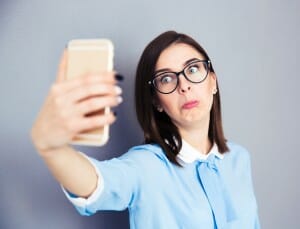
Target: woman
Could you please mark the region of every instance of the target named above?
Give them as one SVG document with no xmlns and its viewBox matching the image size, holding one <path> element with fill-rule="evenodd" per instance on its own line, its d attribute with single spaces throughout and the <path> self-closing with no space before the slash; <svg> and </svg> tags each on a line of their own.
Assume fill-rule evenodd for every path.
<svg viewBox="0 0 300 229">
<path fill-rule="evenodd" d="M 84 115 L 107 106 L 117 106 L 121 101 L 121 90 L 116 84 L 113 73 L 106 73 L 107 77 L 99 77 L 92 75 L 70 81 L 63 81 L 66 56 L 62 59 L 57 81 L 52 88 L 32 131 L 32 138 L 38 151 L 57 180 L 63 186 L 65 193 L 81 214 L 90 215 L 99 210 L 118 210 L 129 209 L 131 228 L 244 228 L 259 228 L 256 202 L 252 185 L 249 154 L 245 149 L 234 143 L 225 140 L 222 127 L 219 89 L 211 61 L 203 48 L 189 36 L 171 31 L 162 34 L 153 40 L 144 50 L 137 68 L 135 94 L 137 117 L 144 132 L 145 144 L 134 147 L 120 157 L 105 161 L 99 161 L 77 152 L 67 144 L 73 137 L 84 130 L 98 127 L 115 122 L 113 114 L 102 115 L 97 117 L 88 117 Z M 93 99 L 83 100 L 94 95 L 103 95 Z"/>
</svg>

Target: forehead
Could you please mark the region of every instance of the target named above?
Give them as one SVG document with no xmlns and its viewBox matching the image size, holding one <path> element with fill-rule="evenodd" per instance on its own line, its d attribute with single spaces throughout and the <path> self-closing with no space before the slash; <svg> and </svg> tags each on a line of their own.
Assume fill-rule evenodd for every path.
<svg viewBox="0 0 300 229">
<path fill-rule="evenodd" d="M 157 61 L 155 70 L 157 70 L 165 68 L 176 70 L 180 70 L 183 66 L 186 61 L 191 59 L 194 58 L 204 59 L 203 55 L 197 51 L 194 47 L 187 44 L 181 43 L 176 43 L 178 44 L 173 44 L 164 50 L 160 55 Z"/>
</svg>

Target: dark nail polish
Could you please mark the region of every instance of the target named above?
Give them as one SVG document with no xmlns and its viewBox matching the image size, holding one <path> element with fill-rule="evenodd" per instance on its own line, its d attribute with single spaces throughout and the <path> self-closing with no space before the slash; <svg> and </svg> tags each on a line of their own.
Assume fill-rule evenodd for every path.
<svg viewBox="0 0 300 229">
<path fill-rule="evenodd" d="M 123 76 L 119 74 L 115 74 L 115 79 L 119 81 L 123 81 L 124 77 Z"/>
</svg>

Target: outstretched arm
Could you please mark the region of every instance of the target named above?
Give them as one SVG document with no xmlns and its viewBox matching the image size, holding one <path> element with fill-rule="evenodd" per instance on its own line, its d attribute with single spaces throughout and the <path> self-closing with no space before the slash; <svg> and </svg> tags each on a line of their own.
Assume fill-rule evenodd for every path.
<svg viewBox="0 0 300 229">
<path fill-rule="evenodd" d="M 98 73 L 88 74 L 83 77 L 77 77 L 67 80 L 64 79 L 66 68 L 67 55 L 64 51 L 60 64 L 56 82 L 52 86 L 46 99 L 34 124 L 31 133 L 33 142 L 38 152 L 56 179 L 60 183 L 69 191 L 78 196 L 85 197 L 89 196 L 93 191 L 97 184 L 97 176 L 94 168 L 90 162 L 82 155 L 74 150 L 68 143 L 78 134 L 86 130 L 102 127 L 107 124 L 111 124 L 116 120 L 112 113 L 93 116 L 87 116 L 86 114 L 102 109 L 107 106 L 112 107 L 117 106 L 121 101 L 121 89 L 116 85 L 116 81 L 113 72 Z"/>
</svg>

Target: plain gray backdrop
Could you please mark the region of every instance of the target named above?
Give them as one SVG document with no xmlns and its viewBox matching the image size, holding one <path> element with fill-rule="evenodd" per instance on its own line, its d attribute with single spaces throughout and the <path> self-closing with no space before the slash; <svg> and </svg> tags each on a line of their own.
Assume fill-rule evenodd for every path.
<svg viewBox="0 0 300 229">
<path fill-rule="evenodd" d="M 148 42 L 162 32 L 172 29 L 189 34 L 204 46 L 211 58 L 218 77 L 222 99 L 223 117 L 225 131 L 227 138 L 243 145 L 251 152 L 253 178 L 262 228 L 282 229 L 299 227 L 299 195 L 300 180 L 298 175 L 299 151 L 299 122 L 300 112 L 298 99 L 300 38 L 299 26 L 300 18 L 300 2 L 291 0 L 217 1 L 189 0 L 185 1 L 165 0 L 140 1 L 62 0 L 41 1 L 35 0 L 0 0 L 0 73 L 1 81 L 0 146 L 0 229 L 29 228 L 61 228 L 65 229 L 100 228 L 128 228 L 128 212 L 100 212 L 90 217 L 80 216 L 70 204 L 36 152 L 29 137 L 30 128 L 55 78 L 60 55 L 67 41 L 76 38 L 109 38 L 115 43 L 115 69 L 125 76 L 125 80 L 120 84 L 124 92 L 124 102 L 117 108 L 118 120 L 112 127 L 110 141 L 105 147 L 99 148 L 79 147 L 82 151 L 101 160 L 117 156 L 125 152 L 129 147 L 142 142 L 142 134 L 135 117 L 133 99 L 135 67 L 142 51 Z"/>
</svg>

